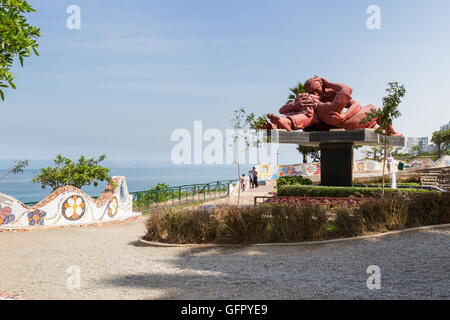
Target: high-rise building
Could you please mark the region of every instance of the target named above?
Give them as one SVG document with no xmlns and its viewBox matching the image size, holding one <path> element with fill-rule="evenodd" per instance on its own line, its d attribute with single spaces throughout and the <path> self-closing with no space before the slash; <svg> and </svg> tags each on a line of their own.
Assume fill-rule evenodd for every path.
<svg viewBox="0 0 450 320">
<path fill-rule="evenodd" d="M 428 137 L 421 137 L 419 138 L 418 139 L 418 145 L 420 149 L 420 152 L 426 152 L 428 151 L 428 147 L 429 143 L 428 142 Z"/>
<path fill-rule="evenodd" d="M 430 144 L 429 143 L 429 137 L 407 137 L 406 141 L 406 145 L 405 147 L 397 148 L 396 151 L 398 153 L 410 153 L 410 154 L 415 152 L 414 147 L 418 146 L 419 148 L 420 149 L 416 151 L 423 152 L 430 152 L 434 151 L 435 147 L 434 145 Z"/>
<path fill-rule="evenodd" d="M 449 123 L 444 125 L 439 129 L 442 130 L 446 130 L 450 129 L 450 121 Z"/>
</svg>

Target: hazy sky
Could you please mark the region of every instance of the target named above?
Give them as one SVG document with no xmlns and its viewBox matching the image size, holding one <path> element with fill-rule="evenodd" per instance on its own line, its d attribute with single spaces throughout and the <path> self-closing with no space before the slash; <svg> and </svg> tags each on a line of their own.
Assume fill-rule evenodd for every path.
<svg viewBox="0 0 450 320">
<path fill-rule="evenodd" d="M 229 128 L 233 110 L 241 106 L 257 114 L 276 112 L 285 101 L 290 87 L 316 74 L 329 80 L 348 84 L 354 88 L 353 97 L 364 105 L 370 103 L 380 106 L 388 82 L 395 80 L 406 85 L 407 96 L 401 106 L 402 117 L 394 122 L 394 128 L 408 136 L 428 136 L 450 120 L 449 56 L 450 4 L 448 0 L 413 1 L 349 0 L 310 1 L 290 0 L 229 0 L 225 1 L 199 0 L 140 0 L 130 1 L 108 0 L 30 0 L 37 13 L 30 16 L 31 23 L 41 27 L 40 56 L 26 60 L 24 68 L 15 68 L 17 90 L 6 90 L 6 103 L 0 103 L 2 127 L 0 146 L 0 165 L 12 159 L 49 160 L 59 153 L 71 157 L 82 155 L 95 156 L 105 152 L 113 165 L 150 165 L 170 162 L 170 150 L 176 144 L 170 141 L 171 132 L 179 127 L 193 131 L 193 120 L 203 120 L 203 128 Z M 73 3 L 81 8 L 81 30 L 70 30 L 66 27 L 67 7 Z M 367 7 L 373 3 L 381 8 L 381 30 L 370 30 L 366 27 Z M 301 158 L 294 146 L 282 148 L 281 162 L 299 162 Z"/>
</svg>

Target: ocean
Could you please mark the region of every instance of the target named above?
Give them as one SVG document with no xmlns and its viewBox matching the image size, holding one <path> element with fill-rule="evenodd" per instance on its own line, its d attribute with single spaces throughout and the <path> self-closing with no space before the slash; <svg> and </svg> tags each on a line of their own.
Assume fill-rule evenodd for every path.
<svg viewBox="0 0 450 320">
<path fill-rule="evenodd" d="M 168 166 L 157 166 L 149 168 L 110 168 L 110 176 L 126 176 L 129 192 L 149 190 L 159 182 L 163 182 L 171 186 L 176 186 L 188 184 L 205 183 L 221 180 L 232 180 L 237 179 L 237 170 L 236 166 L 229 165 L 217 166 Z M 31 183 L 31 179 L 40 172 L 40 169 L 26 169 L 23 174 L 10 174 L 0 182 L 0 193 L 8 194 L 23 202 L 30 202 L 39 201 L 48 195 L 53 190 L 50 188 L 42 189 L 40 184 Z M 104 190 L 106 186 L 105 181 L 97 187 L 91 186 L 83 186 L 82 190 L 92 196 L 99 196 Z M 0 168 L 0 177 L 6 170 Z M 241 170 L 250 170 L 243 165 Z"/>
</svg>

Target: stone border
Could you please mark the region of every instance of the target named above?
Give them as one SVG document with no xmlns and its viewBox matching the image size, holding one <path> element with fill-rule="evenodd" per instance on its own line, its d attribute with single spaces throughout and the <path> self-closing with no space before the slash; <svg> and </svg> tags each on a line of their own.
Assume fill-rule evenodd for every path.
<svg viewBox="0 0 450 320">
<path fill-rule="evenodd" d="M 140 213 L 130 217 L 120 220 L 109 221 L 78 224 L 65 225 L 55 226 L 33 227 L 25 228 L 8 228 L 0 229 L 0 233 L 3 232 L 18 232 L 35 231 L 39 231 L 70 228 L 85 227 L 102 227 L 117 224 L 123 224 L 132 221 L 136 220 L 143 215 Z"/>
<path fill-rule="evenodd" d="M 354 130 L 332 129 L 328 131 L 313 131 L 309 132 L 299 131 L 289 131 L 277 129 L 265 131 L 263 132 L 274 141 L 283 144 L 297 144 L 309 146 L 318 146 L 322 143 L 352 143 L 356 145 L 377 145 L 381 144 L 382 135 L 376 133 L 375 129 L 363 128 L 359 128 Z M 391 146 L 405 146 L 405 136 L 387 136 Z"/>
<path fill-rule="evenodd" d="M 247 244 L 249 245 L 241 244 L 173 244 L 167 243 L 155 242 L 144 240 L 144 235 L 138 238 L 138 246 L 155 247 L 183 247 L 187 248 L 192 247 L 241 247 L 245 246 L 252 247 L 259 247 L 282 246 L 299 246 L 304 245 L 325 244 L 341 242 L 347 242 L 351 241 L 367 239 L 372 238 L 378 238 L 386 236 L 400 234 L 410 232 L 434 229 L 449 228 L 450 224 L 444 224 L 440 225 L 425 226 L 381 233 L 370 235 L 360 236 L 356 237 L 333 239 L 329 240 L 315 241 L 306 242 L 286 243 L 267 243 Z"/>
</svg>

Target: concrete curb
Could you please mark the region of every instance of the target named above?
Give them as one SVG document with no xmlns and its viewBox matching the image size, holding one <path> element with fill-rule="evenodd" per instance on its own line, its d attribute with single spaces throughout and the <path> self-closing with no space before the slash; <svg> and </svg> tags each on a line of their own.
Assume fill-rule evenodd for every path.
<svg viewBox="0 0 450 320">
<path fill-rule="evenodd" d="M 378 238 L 386 236 L 418 231 L 449 228 L 450 224 L 444 224 L 440 225 L 436 225 L 419 227 L 413 228 L 370 235 L 347 238 L 343 238 L 327 240 L 317 241 L 304 242 L 290 243 L 263 243 L 243 245 L 213 244 L 171 244 L 167 243 L 155 242 L 144 240 L 144 235 L 138 238 L 138 246 L 155 247 L 183 247 L 181 248 L 203 247 L 207 248 L 208 247 L 241 247 L 245 246 L 250 247 L 261 247 L 284 246 L 300 246 L 304 245 L 325 244 L 341 242 L 346 242 L 367 239 L 374 238 Z"/>
<path fill-rule="evenodd" d="M 127 223 L 131 221 L 138 220 L 143 214 L 138 214 L 131 217 L 126 218 L 118 220 L 109 221 L 101 222 L 97 222 L 78 224 L 55 226 L 33 227 L 23 228 L 24 227 L 18 228 L 6 228 L 0 229 L 0 233 L 5 232 L 21 232 L 36 231 L 40 231 L 71 228 L 86 227 L 101 227 L 118 224 L 122 224 Z"/>
</svg>

